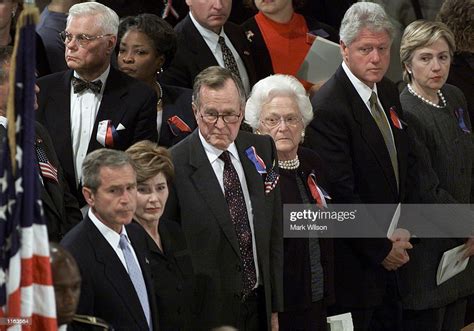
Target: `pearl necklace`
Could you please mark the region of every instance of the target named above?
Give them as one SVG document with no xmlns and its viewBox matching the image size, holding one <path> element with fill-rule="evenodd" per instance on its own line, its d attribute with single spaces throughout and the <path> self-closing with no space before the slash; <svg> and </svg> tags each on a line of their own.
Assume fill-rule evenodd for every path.
<svg viewBox="0 0 474 331">
<path fill-rule="evenodd" d="M 298 156 L 295 157 L 297 158 L 290 160 L 279 160 L 278 162 L 279 168 L 289 170 L 293 170 L 297 169 L 300 165 L 300 162 Z"/>
<path fill-rule="evenodd" d="M 442 105 L 437 104 L 427 99 L 420 95 L 416 92 L 415 91 L 410 84 L 407 84 L 407 87 L 410 93 L 418 98 L 427 104 L 432 106 L 436 108 L 445 108 L 447 104 L 443 94 L 442 94 L 441 90 L 438 90 L 437 93 L 441 101 Z"/>
</svg>

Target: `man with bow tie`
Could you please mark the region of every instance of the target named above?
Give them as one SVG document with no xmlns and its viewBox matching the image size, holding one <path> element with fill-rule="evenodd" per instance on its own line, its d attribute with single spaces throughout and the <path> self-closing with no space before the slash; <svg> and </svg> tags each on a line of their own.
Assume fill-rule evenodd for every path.
<svg viewBox="0 0 474 331">
<path fill-rule="evenodd" d="M 89 2 L 73 5 L 69 12 L 66 29 L 60 35 L 65 44 L 65 57 L 69 70 L 46 76 L 37 81 L 40 87 L 38 119 L 47 129 L 53 137 L 53 143 L 71 190 L 78 199 L 81 205 L 85 204 L 80 190 L 82 173 L 81 168 L 83 160 L 88 153 L 102 147 L 124 150 L 137 141 L 146 139 L 157 141 L 156 124 L 156 93 L 144 84 L 114 69 L 109 63 L 116 43 L 119 18 L 115 12 L 102 4 Z"/>
<path fill-rule="evenodd" d="M 275 172 L 276 148 L 270 136 L 260 136 L 238 130 L 244 116 L 245 94 L 241 80 L 228 69 L 212 66 L 202 71 L 196 78 L 193 91 L 193 111 L 199 128 L 172 148 L 171 152 L 176 173 L 163 216 L 180 222 L 190 250 L 196 281 L 196 311 L 198 324 L 192 330 L 208 330 L 225 324 L 243 330 L 269 330 L 277 324 L 277 312 L 282 310 L 283 245 L 281 205 L 278 176 Z"/>
</svg>

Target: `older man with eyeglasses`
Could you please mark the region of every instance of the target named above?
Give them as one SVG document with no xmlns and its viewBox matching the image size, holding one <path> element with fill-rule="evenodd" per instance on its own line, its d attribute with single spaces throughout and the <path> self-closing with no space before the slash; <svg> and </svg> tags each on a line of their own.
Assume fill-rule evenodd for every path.
<svg viewBox="0 0 474 331">
<path fill-rule="evenodd" d="M 81 205 L 86 205 L 81 193 L 81 166 L 86 155 L 92 151 L 102 147 L 124 150 L 136 142 L 144 139 L 157 140 L 156 123 L 156 93 L 146 85 L 114 69 L 110 64 L 111 55 L 116 45 L 119 19 L 114 11 L 100 3 L 86 2 L 74 5 L 70 8 L 65 31 L 61 32 L 60 36 L 65 45 L 65 59 L 69 70 L 43 77 L 37 82 L 40 87 L 38 120 L 44 125 L 52 136 L 55 149 L 58 155 L 71 191 L 79 200 Z"/>
<path fill-rule="evenodd" d="M 270 136 L 259 136 L 238 130 L 244 116 L 245 95 L 244 88 L 239 78 L 229 70 L 215 65 L 202 71 L 195 79 L 193 93 L 193 109 L 199 129 L 171 148 L 176 175 L 163 216 L 180 222 L 190 250 L 196 279 L 196 308 L 198 324 L 192 330 L 208 330 L 225 324 L 243 330 L 266 330 L 277 325 L 276 312 L 282 310 L 282 232 L 280 194 L 278 181 L 275 146 Z"/>
</svg>

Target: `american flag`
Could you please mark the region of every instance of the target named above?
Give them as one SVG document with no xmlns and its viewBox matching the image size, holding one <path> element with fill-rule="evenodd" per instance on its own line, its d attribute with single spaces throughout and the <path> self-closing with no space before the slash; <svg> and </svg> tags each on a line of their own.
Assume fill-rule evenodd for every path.
<svg viewBox="0 0 474 331">
<path fill-rule="evenodd" d="M 279 174 L 272 168 L 266 175 L 264 185 L 266 194 L 270 193 L 276 186 L 279 180 Z"/>
<path fill-rule="evenodd" d="M 38 158 L 38 162 L 41 174 L 44 178 L 48 178 L 55 181 L 56 182 L 58 182 L 58 173 L 57 168 L 56 168 L 50 163 L 46 154 L 40 142 L 37 142 L 36 146 L 35 144 L 36 150 L 36 154 Z"/>
<path fill-rule="evenodd" d="M 56 330 L 55 303 L 49 256 L 49 247 L 47 229 L 42 216 L 42 206 L 39 197 L 39 175 L 34 145 L 35 129 L 34 113 L 35 55 L 35 35 L 35 22 L 39 15 L 38 10 L 34 5 L 26 4 L 18 20 L 17 31 L 11 64 L 10 85 L 10 93 L 8 101 L 8 140 L 3 146 L 3 160 L 0 160 L 0 316 L 0 329 L 17 330 Z"/>
</svg>

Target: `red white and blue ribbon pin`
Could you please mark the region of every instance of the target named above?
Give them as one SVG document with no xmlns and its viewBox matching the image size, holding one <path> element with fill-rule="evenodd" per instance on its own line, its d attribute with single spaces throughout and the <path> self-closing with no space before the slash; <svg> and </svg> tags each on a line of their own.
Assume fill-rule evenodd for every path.
<svg viewBox="0 0 474 331">
<path fill-rule="evenodd" d="M 327 208 L 327 204 L 326 199 L 331 199 L 330 197 L 321 187 L 317 185 L 316 177 L 314 173 L 312 173 L 308 176 L 307 183 L 309 188 L 312 196 L 314 200 L 315 200 L 317 205 L 320 209 Z"/>
<path fill-rule="evenodd" d="M 266 167 L 264 162 L 261 158 L 256 152 L 255 146 L 251 146 L 245 150 L 245 152 L 248 158 L 249 158 L 256 168 L 257 172 L 262 175 L 266 173 L 267 173 Z"/>
<path fill-rule="evenodd" d="M 396 128 L 401 129 L 403 128 L 402 123 L 398 116 L 398 115 L 394 106 L 393 106 L 391 107 L 390 108 L 390 117 L 393 124 Z"/>
<path fill-rule="evenodd" d="M 458 124 L 461 129 L 464 133 L 469 133 L 471 132 L 468 128 L 464 120 L 464 110 L 463 108 L 459 108 L 459 109 L 455 111 L 456 116 L 458 120 Z"/>
</svg>

